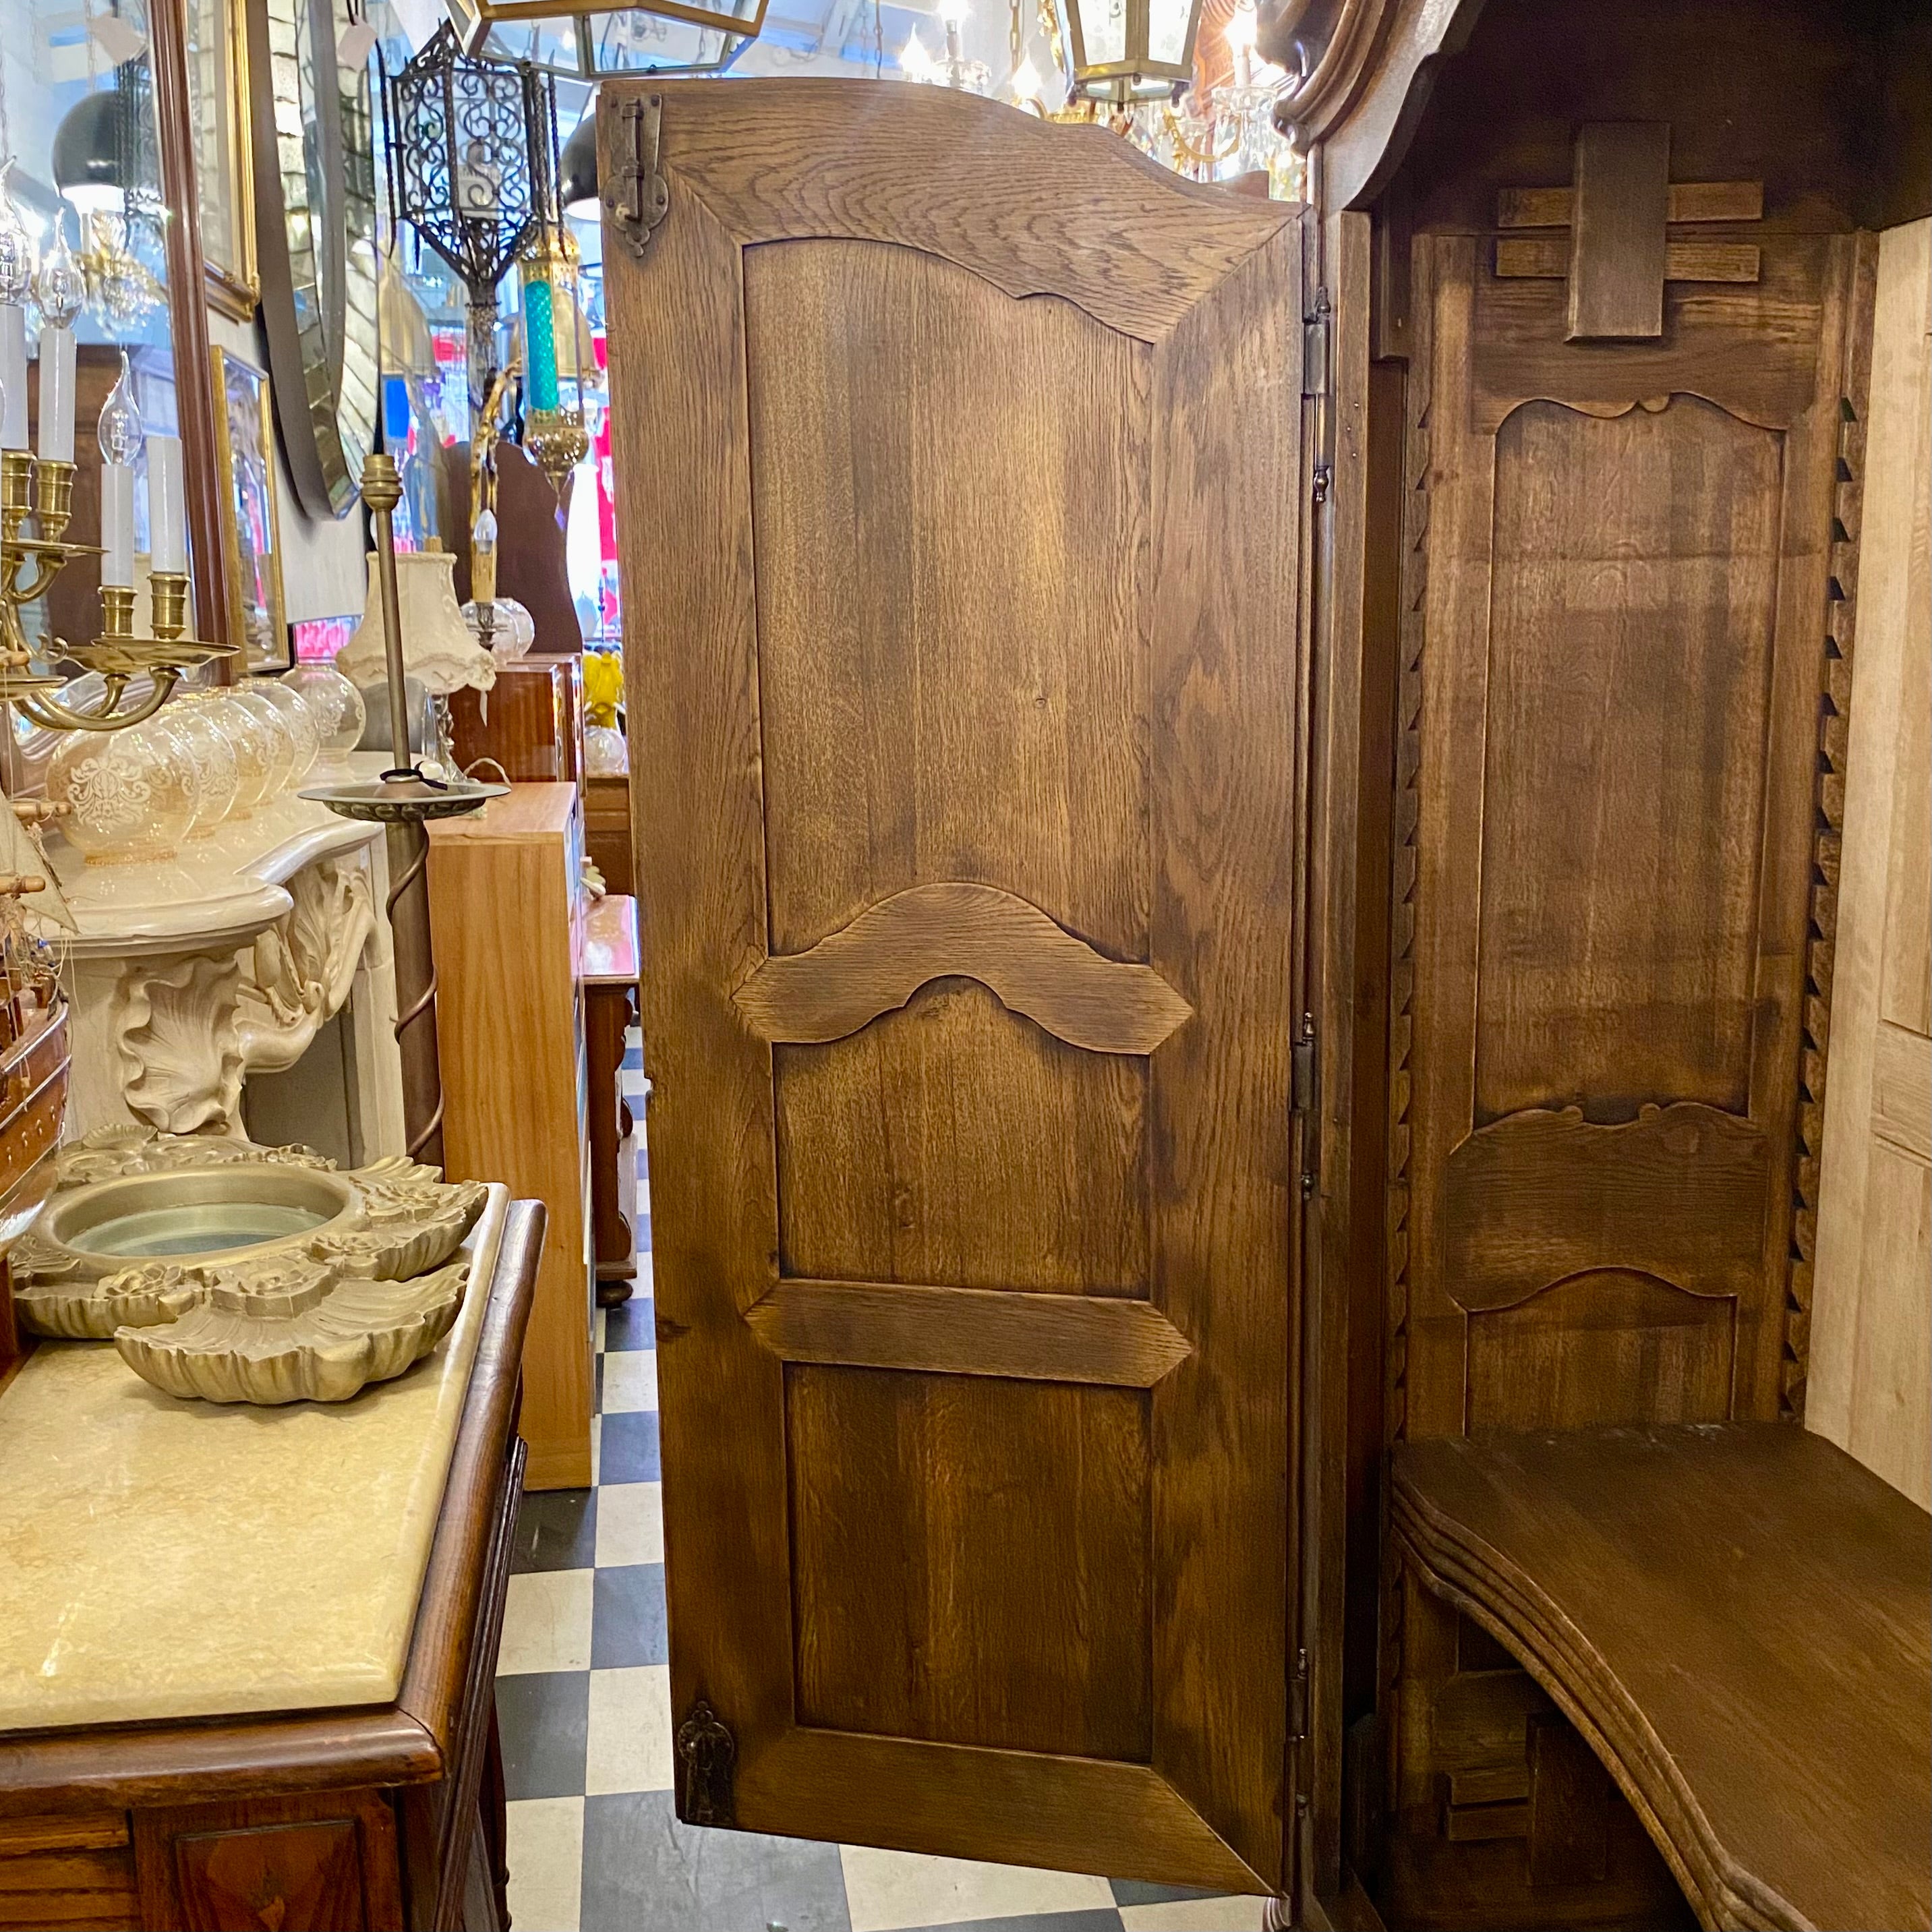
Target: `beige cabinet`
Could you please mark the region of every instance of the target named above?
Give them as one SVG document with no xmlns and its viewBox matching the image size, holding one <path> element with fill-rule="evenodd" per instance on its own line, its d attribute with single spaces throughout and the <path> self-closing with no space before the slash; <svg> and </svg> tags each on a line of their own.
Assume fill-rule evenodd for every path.
<svg viewBox="0 0 1932 1932">
<path fill-rule="evenodd" d="M 1932 575 L 1928 575 L 1928 485 L 1932 466 L 1932 224 L 1923 220 L 1886 232 L 1880 246 L 1857 659 L 1854 683 L 1820 1192 L 1808 1421 L 1922 1504 L 1932 1502 L 1932 1395 L 1927 1375 L 1932 1327 L 1932 970 L 1928 883 L 1932 856 Z"/>
</svg>

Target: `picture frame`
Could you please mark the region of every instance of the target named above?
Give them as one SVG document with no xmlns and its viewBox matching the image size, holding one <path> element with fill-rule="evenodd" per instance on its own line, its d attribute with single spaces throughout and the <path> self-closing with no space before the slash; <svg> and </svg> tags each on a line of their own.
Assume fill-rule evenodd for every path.
<svg viewBox="0 0 1932 1932">
<path fill-rule="evenodd" d="M 260 299 L 251 151 L 252 131 L 246 0 L 182 0 L 189 80 L 188 103 L 207 302 L 219 312 L 242 322 L 253 320 Z"/>
<path fill-rule="evenodd" d="M 220 500 L 221 552 L 232 622 L 242 641 L 243 666 L 250 672 L 289 669 L 292 648 L 284 606 L 275 448 L 268 376 L 264 370 L 217 344 L 211 350 L 214 404 L 215 452 Z"/>
</svg>

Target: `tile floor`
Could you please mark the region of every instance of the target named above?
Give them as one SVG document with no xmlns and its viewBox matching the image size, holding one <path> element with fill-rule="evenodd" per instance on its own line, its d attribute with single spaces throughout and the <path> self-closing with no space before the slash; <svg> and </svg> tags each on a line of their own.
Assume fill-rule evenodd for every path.
<svg viewBox="0 0 1932 1932">
<path fill-rule="evenodd" d="M 597 1317 L 598 1414 L 593 1425 L 593 1488 L 526 1496 L 521 1507 L 496 1687 L 508 1799 L 510 1905 L 514 1932 L 1258 1932 L 1263 1904 L 1144 1884 L 686 1827 L 674 1816 L 647 1171 L 640 1135 L 638 1185 L 640 1269 L 631 1300 Z M 628 1092 L 641 1094 L 643 1077 L 634 1033 L 622 1076 Z"/>
</svg>

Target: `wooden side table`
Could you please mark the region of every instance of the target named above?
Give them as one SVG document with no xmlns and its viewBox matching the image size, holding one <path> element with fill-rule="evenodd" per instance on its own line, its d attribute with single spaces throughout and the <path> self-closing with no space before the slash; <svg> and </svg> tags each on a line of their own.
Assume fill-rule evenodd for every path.
<svg viewBox="0 0 1932 1932">
<path fill-rule="evenodd" d="M 594 903 L 586 916 L 584 980 L 597 1302 L 610 1306 L 628 1298 L 636 1270 L 634 1123 L 622 1090 L 621 1071 L 627 1033 L 634 1018 L 638 961 L 636 901 L 628 896 L 611 894 Z"/>
</svg>

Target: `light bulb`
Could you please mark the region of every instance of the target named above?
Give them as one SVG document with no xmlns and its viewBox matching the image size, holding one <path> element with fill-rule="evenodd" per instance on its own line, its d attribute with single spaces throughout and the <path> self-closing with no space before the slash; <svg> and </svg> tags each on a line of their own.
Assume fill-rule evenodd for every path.
<svg viewBox="0 0 1932 1932">
<path fill-rule="evenodd" d="M 98 424 L 98 440 L 104 462 L 132 466 L 140 456 L 146 429 L 132 392 L 130 365 L 125 350 L 122 351 L 120 373 L 100 411 Z"/>
<path fill-rule="evenodd" d="M 485 551 L 494 550 L 498 538 L 498 521 L 493 510 L 485 506 L 476 519 L 472 532 L 472 543 L 475 548 Z"/>
<path fill-rule="evenodd" d="M 31 292 L 37 264 L 34 238 L 11 195 L 12 161 L 10 157 L 0 169 L 0 303 L 23 305 Z"/>
<path fill-rule="evenodd" d="M 933 62 L 916 29 L 912 32 L 900 57 L 900 66 L 908 79 L 917 81 L 926 80 L 933 71 Z"/>
<path fill-rule="evenodd" d="M 1010 80 L 1010 89 L 1015 101 L 1022 103 L 1039 100 L 1042 87 L 1040 77 L 1030 54 L 1023 55 Z"/>
<path fill-rule="evenodd" d="M 938 16 L 947 28 L 955 30 L 960 28 L 970 15 L 970 9 L 965 0 L 944 0 L 937 10 Z"/>
<path fill-rule="evenodd" d="M 56 215 L 53 244 L 41 263 L 34 286 L 44 325 L 70 328 L 86 302 L 86 286 L 82 274 L 66 242 L 64 220 Z"/>
<path fill-rule="evenodd" d="M 1252 50 L 1256 45 L 1257 34 L 1257 17 L 1254 10 L 1238 4 L 1234 9 L 1223 30 L 1224 38 L 1230 49 L 1237 52 Z"/>
</svg>

